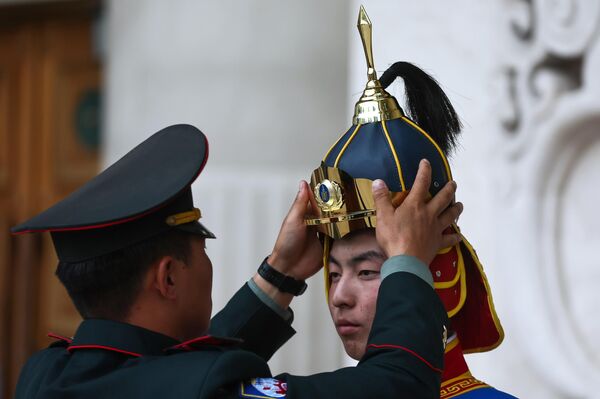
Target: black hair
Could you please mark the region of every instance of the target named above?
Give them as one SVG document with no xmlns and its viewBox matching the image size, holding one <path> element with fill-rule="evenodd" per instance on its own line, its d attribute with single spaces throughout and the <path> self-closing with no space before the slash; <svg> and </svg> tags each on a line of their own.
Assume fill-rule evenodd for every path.
<svg viewBox="0 0 600 399">
<path fill-rule="evenodd" d="M 457 145 L 457 137 L 461 130 L 462 125 L 458 116 L 450 101 L 435 79 L 413 64 L 406 62 L 395 62 L 384 72 L 379 80 L 385 90 L 398 76 L 404 80 L 408 116 L 430 135 L 447 157 Z"/>
<path fill-rule="evenodd" d="M 122 321 L 127 317 L 132 306 L 140 291 L 144 277 L 152 264 L 163 256 L 171 256 L 186 263 L 191 250 L 190 240 L 192 235 L 178 230 L 170 230 L 132 246 L 104 255 L 80 262 L 59 262 L 56 271 L 56 275 L 65 287 L 75 306 L 83 318 L 98 318 Z"/>
</svg>

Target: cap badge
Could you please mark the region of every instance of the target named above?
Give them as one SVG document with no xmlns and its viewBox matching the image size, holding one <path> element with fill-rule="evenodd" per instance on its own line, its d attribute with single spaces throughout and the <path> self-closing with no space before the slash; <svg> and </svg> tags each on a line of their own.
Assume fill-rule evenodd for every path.
<svg viewBox="0 0 600 399">
<path fill-rule="evenodd" d="M 336 211 L 342 208 L 344 201 L 341 186 L 337 182 L 325 179 L 314 188 L 314 193 L 316 201 L 320 209 L 327 212 Z"/>
<path fill-rule="evenodd" d="M 165 221 L 167 225 L 171 226 L 175 226 L 196 221 L 201 218 L 201 211 L 197 208 L 195 208 L 190 211 L 180 213 L 168 216 Z"/>
</svg>

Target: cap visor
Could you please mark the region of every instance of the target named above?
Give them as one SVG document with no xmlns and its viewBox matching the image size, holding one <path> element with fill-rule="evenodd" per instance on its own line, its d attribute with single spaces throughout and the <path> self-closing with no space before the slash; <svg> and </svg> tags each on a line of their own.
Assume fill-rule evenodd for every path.
<svg viewBox="0 0 600 399">
<path fill-rule="evenodd" d="M 187 223 L 176 226 L 177 229 L 183 231 L 193 234 L 202 236 L 204 238 L 210 239 L 214 239 L 217 237 L 199 222 L 195 221 L 196 222 Z"/>
</svg>

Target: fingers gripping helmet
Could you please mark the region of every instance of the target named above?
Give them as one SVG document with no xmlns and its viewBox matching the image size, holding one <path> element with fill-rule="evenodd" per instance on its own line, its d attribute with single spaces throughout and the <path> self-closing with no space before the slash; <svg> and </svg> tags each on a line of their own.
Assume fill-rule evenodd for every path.
<svg viewBox="0 0 600 399">
<path fill-rule="evenodd" d="M 371 38 L 371 23 L 362 5 L 357 23 L 366 57 L 368 81 L 361 97 L 356 104 L 352 126 L 328 150 L 319 167 L 312 173 L 311 184 L 318 216 L 306 220 L 307 224 L 316 226 L 324 242 L 324 269 L 327 289 L 329 287 L 328 268 L 329 251 L 332 239 L 338 239 L 353 231 L 376 227 L 376 218 L 371 188 L 373 180 L 382 178 L 390 189 L 393 203 L 398 205 L 413 185 L 420 159 L 427 158 L 432 165 L 432 178 L 429 192 L 433 196 L 453 177 L 446 156 L 454 147 L 460 128 L 460 122 L 449 100 L 435 80 L 414 65 L 404 62 L 395 63 L 378 80 L 373 61 Z M 463 241 L 455 246 L 440 251 L 430 266 L 434 281 L 434 288 L 442 300 L 452 323 L 451 328 L 458 334 L 464 352 L 483 352 L 497 347 L 503 339 L 503 331 L 495 311 L 489 286 L 481 264 L 472 246 L 463 236 Z M 408 115 L 401 109 L 396 99 L 384 90 L 398 77 L 404 78 Z M 454 225 L 447 230 L 459 232 L 458 226 Z"/>
</svg>

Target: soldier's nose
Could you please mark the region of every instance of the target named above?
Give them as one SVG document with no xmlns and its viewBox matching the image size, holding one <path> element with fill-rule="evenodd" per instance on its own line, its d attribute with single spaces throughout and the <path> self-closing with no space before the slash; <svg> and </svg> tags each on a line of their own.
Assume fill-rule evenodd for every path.
<svg viewBox="0 0 600 399">
<path fill-rule="evenodd" d="M 351 286 L 350 282 L 342 278 L 336 285 L 333 290 L 332 297 L 331 296 L 332 305 L 339 308 L 346 307 L 353 307 L 355 304 L 355 296 L 354 291 Z"/>
</svg>

